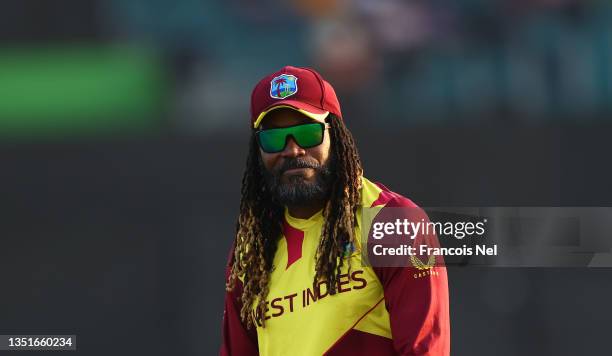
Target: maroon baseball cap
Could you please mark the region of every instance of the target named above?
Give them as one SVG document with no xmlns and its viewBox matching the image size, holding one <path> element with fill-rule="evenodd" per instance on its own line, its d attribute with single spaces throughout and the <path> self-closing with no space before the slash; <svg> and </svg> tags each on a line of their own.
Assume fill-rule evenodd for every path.
<svg viewBox="0 0 612 356">
<path fill-rule="evenodd" d="M 251 122 L 254 128 L 258 128 L 266 114 L 273 110 L 280 108 L 288 108 L 296 110 L 317 121 L 323 122 L 329 113 L 342 117 L 339 103 L 333 87 L 312 69 L 289 66 L 285 66 L 278 71 L 268 75 L 258 82 L 251 94 Z"/>
</svg>

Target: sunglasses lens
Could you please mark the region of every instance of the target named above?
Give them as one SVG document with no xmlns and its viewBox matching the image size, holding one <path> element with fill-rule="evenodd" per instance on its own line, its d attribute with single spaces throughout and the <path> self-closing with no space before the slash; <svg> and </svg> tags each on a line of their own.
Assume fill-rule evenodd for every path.
<svg viewBox="0 0 612 356">
<path fill-rule="evenodd" d="M 298 125 L 290 127 L 270 129 L 257 132 L 259 145 L 265 153 L 276 153 L 284 150 L 288 136 L 292 136 L 298 145 L 303 148 L 308 148 L 316 146 L 322 143 L 323 139 L 324 125 L 320 123 L 315 123 L 311 124 Z"/>
<path fill-rule="evenodd" d="M 294 128 L 293 136 L 300 147 L 304 148 L 308 148 L 316 146 L 322 143 L 323 139 L 323 125 L 318 123 L 308 124 L 293 127 Z"/>
<path fill-rule="evenodd" d="M 283 150 L 285 146 L 287 135 L 282 129 L 269 129 L 269 130 L 258 131 L 258 139 L 260 146 L 264 152 L 270 153 L 274 153 L 279 152 Z"/>
</svg>

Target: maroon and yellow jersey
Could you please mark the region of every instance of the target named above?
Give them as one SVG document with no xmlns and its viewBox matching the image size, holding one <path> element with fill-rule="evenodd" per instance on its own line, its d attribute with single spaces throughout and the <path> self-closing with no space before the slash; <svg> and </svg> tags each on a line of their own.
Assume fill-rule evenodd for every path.
<svg viewBox="0 0 612 356">
<path fill-rule="evenodd" d="M 358 210 L 358 225 L 355 232 L 356 246 L 347 250 L 341 273 L 338 278 L 336 294 L 330 296 L 323 281 L 313 286 L 315 271 L 315 256 L 324 222 L 323 213 L 319 212 L 307 219 L 293 218 L 286 209 L 282 235 L 275 254 L 266 304 L 265 327 L 246 329 L 239 316 L 241 307 L 239 296 L 242 292 L 240 281 L 234 290 L 226 294 L 221 355 L 268 355 L 272 356 L 299 355 L 450 355 L 450 335 L 447 276 L 445 268 L 436 266 L 428 274 L 411 267 L 377 267 L 361 266 L 361 213 L 363 207 L 416 207 L 415 203 L 362 177 L 361 204 Z M 233 255 L 231 252 L 227 273 L 228 277 Z"/>
</svg>

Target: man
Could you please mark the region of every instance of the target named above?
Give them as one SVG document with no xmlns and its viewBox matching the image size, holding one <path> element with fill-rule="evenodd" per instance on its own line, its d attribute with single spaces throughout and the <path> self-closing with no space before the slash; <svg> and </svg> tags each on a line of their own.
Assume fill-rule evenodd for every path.
<svg viewBox="0 0 612 356">
<path fill-rule="evenodd" d="M 436 273 L 418 273 L 415 267 L 368 267 L 361 264 L 360 222 L 364 207 L 417 207 L 411 201 L 364 177 L 359 156 L 351 134 L 345 125 L 336 95 L 331 85 L 312 69 L 287 66 L 261 80 L 254 88 L 251 98 L 251 118 L 252 132 L 246 170 L 242 182 L 242 196 L 235 240 L 227 266 L 227 289 L 223 322 L 222 355 L 448 355 L 450 346 L 447 278 L 445 268 L 419 265 L 419 269 L 430 268 Z"/>
</svg>

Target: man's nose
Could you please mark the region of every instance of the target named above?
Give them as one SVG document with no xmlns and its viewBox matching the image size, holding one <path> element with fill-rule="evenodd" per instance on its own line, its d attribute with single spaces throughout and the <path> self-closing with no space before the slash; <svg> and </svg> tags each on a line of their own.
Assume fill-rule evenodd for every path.
<svg viewBox="0 0 612 356">
<path fill-rule="evenodd" d="M 285 157 L 295 157 L 300 156 L 305 154 L 305 149 L 304 149 L 297 144 L 292 136 L 287 137 L 287 143 L 284 150 L 282 152 L 282 156 Z"/>
</svg>

